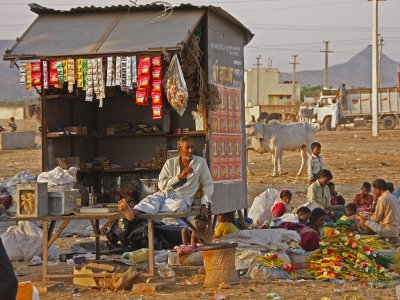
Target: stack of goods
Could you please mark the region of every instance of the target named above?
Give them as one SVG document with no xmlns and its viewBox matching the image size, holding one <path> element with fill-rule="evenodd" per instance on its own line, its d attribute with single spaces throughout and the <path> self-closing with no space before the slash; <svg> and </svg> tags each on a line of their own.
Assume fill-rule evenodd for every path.
<svg viewBox="0 0 400 300">
<path fill-rule="evenodd" d="M 398 277 L 398 273 L 395 272 L 392 266 L 393 261 L 378 254 L 378 250 L 388 246 L 383 240 L 376 236 L 362 236 L 343 228 L 332 228 L 327 232 L 327 236 L 320 244 L 320 249 L 314 252 L 309 261 L 310 263 L 308 271 L 315 279 L 331 279 L 360 280 L 390 280 Z"/>
<path fill-rule="evenodd" d="M 102 164 L 103 170 L 109 170 L 111 169 L 111 165 L 110 160 L 106 159 L 104 160 L 103 160 Z"/>
<path fill-rule="evenodd" d="M 162 119 L 162 61 L 161 56 L 140 56 L 140 60 L 137 73 L 138 75 L 137 81 L 136 102 L 137 105 L 148 106 L 148 99 L 151 95 L 152 103 L 153 119 Z"/>
<path fill-rule="evenodd" d="M 134 163 L 134 167 L 144 168 L 156 170 L 161 170 L 166 160 L 167 154 L 167 150 L 164 148 L 156 148 L 155 152 L 155 156 L 149 160 L 145 160 L 137 163 Z"/>
<path fill-rule="evenodd" d="M 276 253 L 268 253 L 263 256 L 257 258 L 257 261 L 268 268 L 272 269 L 275 268 L 281 269 L 287 272 L 288 273 L 295 271 L 295 267 L 291 265 L 291 264 L 279 257 L 280 256 Z"/>
</svg>

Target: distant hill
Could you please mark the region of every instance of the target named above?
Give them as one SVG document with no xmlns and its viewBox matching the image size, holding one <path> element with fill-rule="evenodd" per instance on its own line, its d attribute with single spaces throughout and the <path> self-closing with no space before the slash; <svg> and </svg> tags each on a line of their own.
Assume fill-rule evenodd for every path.
<svg viewBox="0 0 400 300">
<path fill-rule="evenodd" d="M 10 68 L 10 61 L 3 61 L 2 57 L 6 49 L 12 48 L 14 41 L 10 40 L 0 40 L 0 51 L 1 55 L 0 64 L 0 102 L 17 102 L 23 100 L 29 101 L 32 97 L 37 97 L 35 93 L 26 93 L 24 85 L 19 84 L 19 72 L 17 67 Z"/>
<path fill-rule="evenodd" d="M 345 83 L 347 87 L 371 87 L 372 75 L 372 60 L 371 47 L 367 47 L 349 60 L 346 63 L 330 66 L 328 70 L 329 78 L 329 86 L 336 88 L 343 83 Z M 381 74 L 382 72 L 382 87 L 389 87 L 397 85 L 397 73 L 398 63 L 382 53 Z M 324 76 L 324 70 L 313 70 L 309 71 L 301 71 L 297 73 L 298 82 L 303 86 L 310 84 L 311 86 L 322 85 Z M 292 74 L 290 73 L 281 73 L 280 76 L 282 81 L 291 80 Z"/>
</svg>

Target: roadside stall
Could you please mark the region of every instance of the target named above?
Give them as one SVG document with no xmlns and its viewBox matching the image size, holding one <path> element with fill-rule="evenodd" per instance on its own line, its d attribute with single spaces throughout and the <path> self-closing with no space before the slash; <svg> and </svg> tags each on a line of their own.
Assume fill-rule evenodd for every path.
<svg viewBox="0 0 400 300">
<path fill-rule="evenodd" d="M 156 190 L 158 174 L 167 158 L 176 155 L 176 143 L 179 137 L 189 134 L 194 140 L 196 154 L 207 159 L 215 183 L 211 209 L 214 214 L 247 208 L 243 84 L 244 58 L 243 50 L 254 35 L 236 19 L 220 8 L 211 6 L 196 7 L 188 4 L 175 7 L 154 4 L 139 6 L 79 7 L 64 11 L 48 8 L 35 4 L 30 4 L 31 11 L 39 15 L 11 49 L 6 51 L 3 58 L 19 68 L 21 84 L 25 85 L 27 91 L 37 89 L 41 97 L 42 121 L 42 171 L 48 171 L 58 166 L 63 168 L 78 167 L 77 178 L 88 192 L 81 195 L 83 206 L 105 203 L 115 203 L 120 197 L 141 198 Z M 100 231 L 98 220 L 92 223 L 97 236 Z M 55 226 L 50 224 L 50 233 Z"/>
</svg>

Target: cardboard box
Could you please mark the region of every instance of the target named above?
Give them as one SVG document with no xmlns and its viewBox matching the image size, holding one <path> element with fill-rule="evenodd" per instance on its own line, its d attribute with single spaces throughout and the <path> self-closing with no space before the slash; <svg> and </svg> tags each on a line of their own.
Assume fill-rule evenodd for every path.
<svg viewBox="0 0 400 300">
<path fill-rule="evenodd" d="M 47 187 L 47 183 L 35 183 L 31 184 L 17 184 L 17 216 L 32 217 L 37 217 L 46 216 L 48 213 L 48 202 Z"/>
<path fill-rule="evenodd" d="M 48 192 L 48 215 L 62 215 L 71 212 L 77 208 L 77 199 L 81 199 L 81 195 L 79 190 L 72 190 L 70 191 Z"/>
</svg>

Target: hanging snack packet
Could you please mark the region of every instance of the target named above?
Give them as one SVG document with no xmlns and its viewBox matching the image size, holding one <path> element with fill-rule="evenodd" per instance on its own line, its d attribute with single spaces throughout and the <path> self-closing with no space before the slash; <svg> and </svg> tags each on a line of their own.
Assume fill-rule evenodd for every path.
<svg viewBox="0 0 400 300">
<path fill-rule="evenodd" d="M 31 68 L 31 64 L 32 63 L 28 62 L 25 67 L 26 71 L 26 83 L 25 81 L 26 87 L 26 91 L 30 92 L 32 87 L 32 77 Z"/>
<path fill-rule="evenodd" d="M 107 87 L 111 87 L 113 82 L 112 83 L 113 76 L 113 72 L 114 70 L 113 65 L 114 67 L 113 61 L 113 57 L 107 57 L 107 61 L 106 80 L 106 85 Z"/>
<path fill-rule="evenodd" d="M 151 64 L 150 62 L 142 62 L 139 64 L 138 73 L 139 77 L 141 75 L 148 75 L 150 74 Z"/>
<path fill-rule="evenodd" d="M 126 56 L 126 86 L 127 90 L 133 89 L 132 88 L 132 58 L 128 56 L 127 58 Z"/>
<path fill-rule="evenodd" d="M 58 80 L 59 84 L 65 83 L 64 82 L 64 76 L 63 65 L 62 61 L 57 61 L 56 65 L 57 67 Z"/>
<path fill-rule="evenodd" d="M 141 63 L 146 62 L 151 63 L 151 57 L 149 56 L 140 56 L 140 60 L 139 63 Z"/>
<path fill-rule="evenodd" d="M 32 80 L 31 83 L 32 81 L 32 86 L 37 87 L 41 86 L 41 72 L 34 72 L 36 73 L 32 73 L 31 80 Z"/>
<path fill-rule="evenodd" d="M 169 67 L 163 82 L 165 92 L 168 100 L 172 107 L 177 111 L 181 117 L 185 111 L 187 107 L 188 99 L 188 92 L 180 64 L 177 55 L 175 54 L 171 61 L 171 63 Z"/>
<path fill-rule="evenodd" d="M 152 109 L 152 118 L 155 119 L 161 119 L 162 117 L 162 106 L 160 105 L 156 105 L 158 106 L 153 106 Z"/>
<path fill-rule="evenodd" d="M 154 92 L 154 91 L 151 93 L 152 97 L 152 105 L 154 106 L 158 105 L 162 105 L 162 92 Z"/>
<path fill-rule="evenodd" d="M 20 84 L 25 84 L 26 82 L 26 63 L 21 61 L 19 70 L 20 74 Z"/>
<path fill-rule="evenodd" d="M 127 90 L 126 81 L 127 70 L 126 69 L 127 62 L 127 58 L 126 56 L 122 56 L 121 59 L 121 89 L 122 91 L 126 91 Z"/>
<path fill-rule="evenodd" d="M 136 93 L 136 103 L 137 105 L 146 106 L 148 104 L 147 101 L 147 93 L 148 92 L 144 91 L 137 90 Z"/>
<path fill-rule="evenodd" d="M 48 73 L 48 63 L 47 61 L 43 61 L 42 63 L 43 67 L 43 83 L 44 89 L 48 89 L 49 88 Z"/>
<path fill-rule="evenodd" d="M 68 89 L 69 93 L 72 93 L 73 91 L 73 87 L 75 83 L 75 60 L 73 59 L 68 59 L 67 62 L 67 71 L 68 85 Z"/>
<path fill-rule="evenodd" d="M 161 92 L 162 90 L 162 81 L 160 80 L 153 80 L 152 83 L 152 91 L 155 92 Z"/>
<path fill-rule="evenodd" d="M 160 79 L 161 81 L 162 77 L 162 74 L 161 67 L 153 67 L 152 70 L 152 79 L 155 80 Z"/>
<path fill-rule="evenodd" d="M 93 72 L 92 59 L 88 59 L 87 62 L 87 76 L 86 93 L 86 97 L 85 101 L 92 102 L 93 100 Z"/>
<path fill-rule="evenodd" d="M 79 88 L 83 88 L 83 59 L 77 59 L 76 62 L 77 81 L 77 87 Z"/>
<path fill-rule="evenodd" d="M 64 82 L 68 82 L 68 62 L 67 60 L 63 60 L 62 62 L 63 70 L 64 78 Z"/>
<path fill-rule="evenodd" d="M 121 84 L 121 57 L 119 56 L 117 56 L 116 59 L 115 77 L 115 85 L 116 85 L 120 86 Z"/>
<path fill-rule="evenodd" d="M 139 75 L 138 82 L 138 87 L 142 88 L 146 88 L 150 87 L 150 75 L 141 75 L 140 77 Z"/>
<path fill-rule="evenodd" d="M 31 71 L 32 73 L 41 72 L 41 66 L 40 62 L 32 62 L 31 65 Z"/>
<path fill-rule="evenodd" d="M 154 67 L 161 67 L 162 62 L 161 57 L 162 56 L 155 56 L 151 57 L 151 65 Z"/>
<path fill-rule="evenodd" d="M 57 60 L 51 60 L 50 63 L 50 71 L 57 71 Z"/>
<path fill-rule="evenodd" d="M 83 86 L 82 88 L 85 92 L 87 88 L 87 84 L 88 68 L 88 61 L 87 59 L 83 59 L 82 64 L 82 72 L 83 76 L 82 74 Z"/>
<path fill-rule="evenodd" d="M 132 74 L 132 86 L 136 85 L 137 81 L 137 71 L 136 56 L 132 56 L 132 68 L 131 66 Z"/>
<path fill-rule="evenodd" d="M 58 79 L 58 75 L 57 71 L 50 71 L 49 81 L 50 85 L 58 85 L 59 83 Z"/>
</svg>

